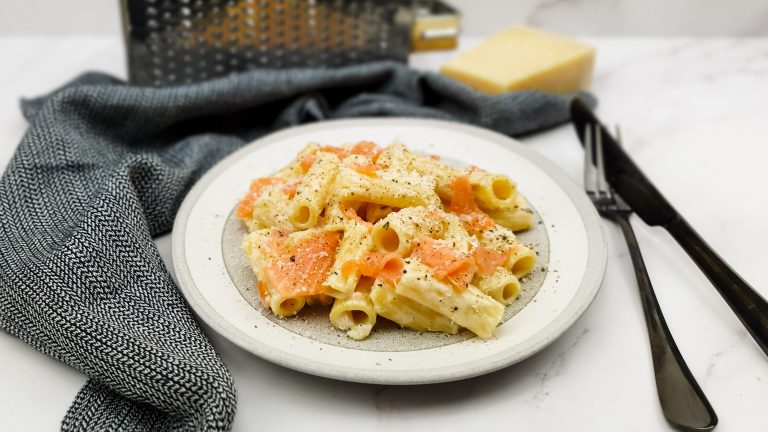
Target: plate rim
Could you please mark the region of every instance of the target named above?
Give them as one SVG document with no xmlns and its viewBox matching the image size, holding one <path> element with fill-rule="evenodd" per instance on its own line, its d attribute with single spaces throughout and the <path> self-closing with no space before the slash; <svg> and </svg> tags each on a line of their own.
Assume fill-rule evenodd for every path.
<svg viewBox="0 0 768 432">
<path fill-rule="evenodd" d="M 172 260 L 180 292 L 196 316 L 217 333 L 241 348 L 263 359 L 288 368 L 312 375 L 352 382 L 391 385 L 411 385 L 455 381 L 490 373 L 519 362 L 539 352 L 557 339 L 579 319 L 593 302 L 601 286 L 607 264 L 607 245 L 599 215 L 583 192 L 566 173 L 553 162 L 515 139 L 490 130 L 471 125 L 440 120 L 397 117 L 381 118 L 362 117 L 353 119 L 330 120 L 292 127 L 268 134 L 250 142 L 218 162 L 197 181 L 186 195 L 176 215 L 172 232 Z M 471 134 L 500 145 L 530 161 L 552 178 L 572 202 L 583 223 L 587 239 L 587 260 L 584 276 L 574 297 L 562 311 L 558 320 L 551 322 L 525 341 L 522 350 L 520 344 L 489 356 L 486 360 L 472 366 L 464 365 L 389 374 L 367 369 L 354 370 L 347 368 L 320 367 L 305 360 L 302 356 L 275 350 L 268 345 L 247 335 L 231 324 L 208 303 L 194 281 L 186 259 L 185 241 L 187 224 L 193 208 L 209 184 L 244 155 L 253 151 L 253 145 L 260 142 L 261 148 L 292 136 L 319 130 L 359 126 L 361 124 L 383 126 L 437 127 L 455 132 Z"/>
</svg>

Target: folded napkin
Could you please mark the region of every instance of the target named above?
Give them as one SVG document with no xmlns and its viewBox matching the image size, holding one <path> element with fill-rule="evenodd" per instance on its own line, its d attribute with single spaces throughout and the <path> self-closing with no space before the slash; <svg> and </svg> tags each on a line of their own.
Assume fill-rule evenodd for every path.
<svg viewBox="0 0 768 432">
<path fill-rule="evenodd" d="M 84 372 L 91 378 L 77 396 L 61 424 L 63 430 L 229 431 L 235 414 L 236 392 L 232 377 L 197 324 L 164 265 L 151 238 L 171 230 L 175 214 L 188 189 L 214 163 L 251 140 L 269 132 L 302 123 L 342 117 L 403 116 L 436 118 L 477 124 L 512 136 L 530 133 L 567 121 L 569 101 L 574 97 L 525 92 L 496 96 L 483 95 L 441 76 L 393 63 L 377 63 L 334 69 L 263 70 L 191 85 L 162 88 L 136 87 L 102 74 L 86 74 L 48 96 L 23 102 L 23 113 L 31 125 L 0 181 L 0 327 L 43 352 Z M 580 95 L 594 105 L 592 96 Z"/>
</svg>

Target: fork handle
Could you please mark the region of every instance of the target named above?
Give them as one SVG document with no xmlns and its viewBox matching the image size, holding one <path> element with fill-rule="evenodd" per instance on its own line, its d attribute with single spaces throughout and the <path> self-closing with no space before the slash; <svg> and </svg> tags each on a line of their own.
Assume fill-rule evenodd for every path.
<svg viewBox="0 0 768 432">
<path fill-rule="evenodd" d="M 752 336 L 764 353 L 768 356 L 768 302 L 745 281 L 726 263 L 722 260 L 684 219 L 679 216 L 664 226 L 683 248 L 715 287 Z"/>
<path fill-rule="evenodd" d="M 685 431 L 702 431 L 711 430 L 717 425 L 718 419 L 716 414 L 685 362 L 675 343 L 667 325 L 656 297 L 635 235 L 629 219 L 629 214 L 611 214 L 611 216 L 620 226 L 625 237 L 634 268 L 646 322 L 650 342 L 657 392 L 664 416 L 675 428 Z"/>
</svg>

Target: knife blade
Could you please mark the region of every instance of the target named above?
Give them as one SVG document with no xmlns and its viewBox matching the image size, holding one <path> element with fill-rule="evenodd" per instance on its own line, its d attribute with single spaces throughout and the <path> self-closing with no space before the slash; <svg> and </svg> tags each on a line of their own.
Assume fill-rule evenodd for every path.
<svg viewBox="0 0 768 432">
<path fill-rule="evenodd" d="M 604 153 L 606 177 L 609 184 L 644 222 L 651 226 L 660 226 L 666 229 L 707 277 L 749 332 L 762 351 L 768 356 L 768 302 L 744 280 L 720 257 L 711 248 L 651 182 L 616 141 L 587 105 L 576 98 L 570 106 L 571 117 L 579 139 L 583 140 L 586 125 L 591 124 L 598 128 L 601 135 Z"/>
</svg>

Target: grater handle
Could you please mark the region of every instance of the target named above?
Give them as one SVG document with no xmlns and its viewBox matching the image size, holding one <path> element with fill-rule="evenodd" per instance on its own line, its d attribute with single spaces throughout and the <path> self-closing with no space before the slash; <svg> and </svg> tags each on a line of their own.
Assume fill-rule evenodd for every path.
<svg viewBox="0 0 768 432">
<path fill-rule="evenodd" d="M 433 1 L 429 8 L 422 9 L 418 11 L 414 19 L 411 34 L 411 51 L 415 52 L 433 50 L 444 50 L 455 49 L 457 45 L 460 28 L 460 15 L 458 11 L 451 6 L 441 1 Z"/>
<path fill-rule="evenodd" d="M 447 27 L 445 28 L 426 29 L 420 33 L 419 37 L 423 40 L 450 39 L 457 39 L 459 32 L 457 27 Z"/>
</svg>

